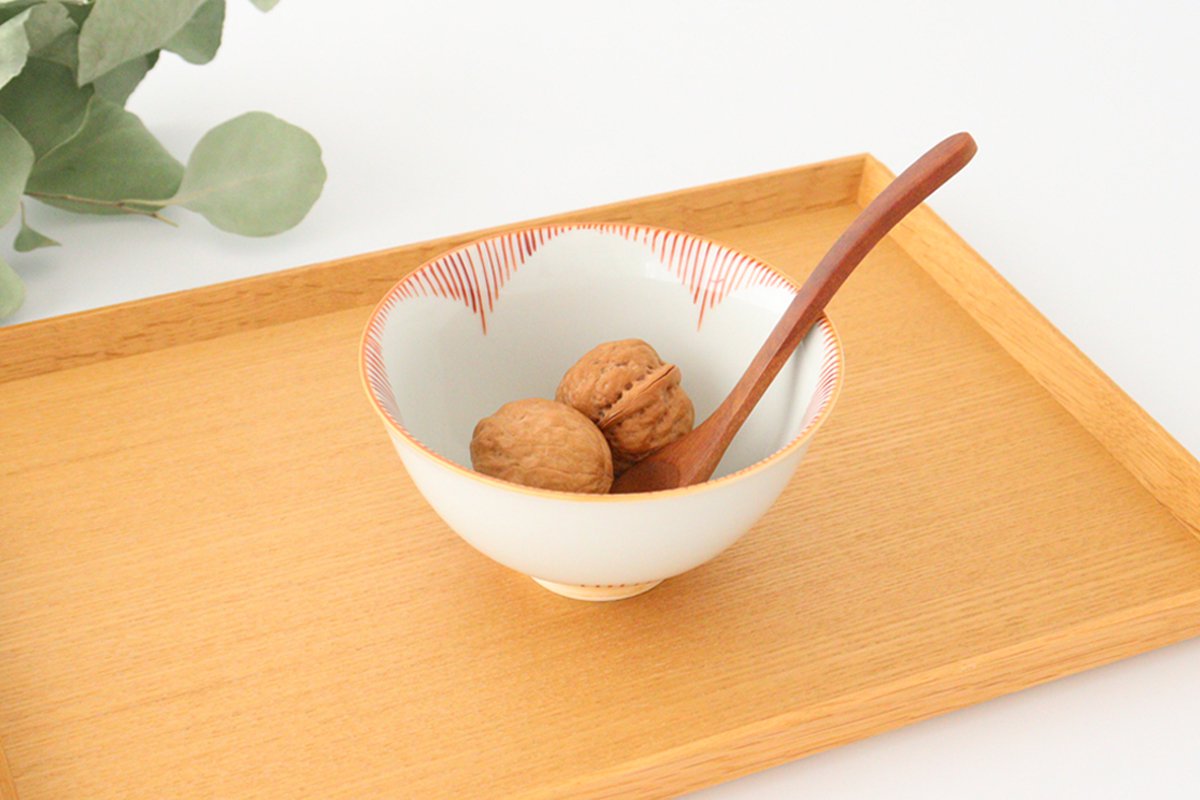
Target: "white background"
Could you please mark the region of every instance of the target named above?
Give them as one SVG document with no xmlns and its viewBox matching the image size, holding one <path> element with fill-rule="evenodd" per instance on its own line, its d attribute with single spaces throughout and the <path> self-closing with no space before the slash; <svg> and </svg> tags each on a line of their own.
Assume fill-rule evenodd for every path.
<svg viewBox="0 0 1200 800">
<path fill-rule="evenodd" d="M 182 160 L 208 127 L 250 109 L 267 110 L 309 129 L 323 145 L 330 181 L 308 220 L 283 236 L 261 240 L 234 238 L 181 211 L 182 231 L 144 219 L 80 218 L 32 204 L 29 219 L 65 247 L 7 257 L 28 283 L 28 301 L 13 321 L 24 321 L 512 221 L 869 150 L 897 169 L 949 132 L 970 129 L 980 144 L 979 156 L 932 204 L 949 222 L 1194 454 L 1200 451 L 1200 270 L 1194 260 L 1200 178 L 1198 102 L 1200 3 L 1079 2 L 412 3 L 287 0 L 264 16 L 243 0 L 230 0 L 224 47 L 212 65 L 194 68 L 167 54 L 129 104 Z M 895 732 L 699 793 L 702 798 L 1119 797 L 1194 798 L 1200 795 L 1200 651 L 1199 639 Z"/>
</svg>

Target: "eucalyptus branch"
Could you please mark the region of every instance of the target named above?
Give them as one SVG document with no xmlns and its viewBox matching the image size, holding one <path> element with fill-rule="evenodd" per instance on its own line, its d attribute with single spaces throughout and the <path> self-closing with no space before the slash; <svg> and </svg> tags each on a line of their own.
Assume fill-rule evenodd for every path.
<svg viewBox="0 0 1200 800">
<path fill-rule="evenodd" d="M 56 200 L 108 207 L 125 213 L 149 217 L 178 228 L 178 223 L 163 215 L 158 211 L 136 207 L 140 205 L 153 205 L 150 201 L 130 200 L 104 200 L 67 194 L 48 193 L 29 191 L 28 195 L 35 198 Z"/>
<path fill-rule="evenodd" d="M 22 196 L 32 197 L 72 212 L 143 216 L 178 227 L 164 212 L 171 205 L 200 215 L 221 230 L 245 236 L 274 236 L 300 223 L 317 199 L 327 178 L 319 144 L 307 132 L 268 113 L 251 111 L 219 124 L 201 137 L 184 164 L 175 158 L 125 104 L 131 94 L 157 62 L 161 51 L 171 51 L 193 65 L 211 62 L 221 43 L 227 0 L 129 0 L 98 3 L 93 0 L 0 0 L 0 167 L 0 224 L 22 212 L 13 250 L 23 253 L 60 244 L 27 224 Z M 0 319 L 14 311 L 25 294 L 18 275 L 0 259 Z M 262 10 L 271 9 L 279 0 L 251 0 Z"/>
</svg>

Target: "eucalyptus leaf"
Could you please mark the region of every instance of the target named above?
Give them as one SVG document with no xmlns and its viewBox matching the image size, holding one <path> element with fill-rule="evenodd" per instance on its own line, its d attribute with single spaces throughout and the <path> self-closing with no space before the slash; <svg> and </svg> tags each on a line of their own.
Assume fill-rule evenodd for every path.
<svg viewBox="0 0 1200 800">
<path fill-rule="evenodd" d="M 83 126 L 88 102 L 93 93 L 92 87 L 77 87 L 71 70 L 67 67 L 37 58 L 30 58 L 23 72 L 0 91 L 0 114 L 9 120 L 33 148 L 36 157 L 41 158 L 54 147 L 76 134 Z"/>
<path fill-rule="evenodd" d="M 300 222 L 320 195 L 326 176 L 319 145 L 311 135 L 299 128 L 263 112 L 251 112 L 221 124 L 204 135 L 191 154 L 178 193 L 171 201 L 203 215 L 218 228 L 243 235 L 266 236 L 287 230 Z"/>
<path fill-rule="evenodd" d="M 288 230 L 304 218 L 322 191 L 326 176 L 319 145 L 308 133 L 268 114 L 256 111 L 225 122 L 204 135 L 190 156 L 186 169 L 162 147 L 137 116 L 122 107 L 165 49 L 194 64 L 211 62 L 221 45 L 228 0 L 0 0 L 0 225 L 9 221 L 20 208 L 20 226 L 12 246 L 20 253 L 60 244 L 27 224 L 22 193 L 69 211 L 97 214 L 139 214 L 169 221 L 159 213 L 170 204 L 182 205 L 202 215 L 219 228 L 246 235 L 263 236 Z M 0 317 L 10 315 L 21 303 L 26 289 L 15 271 L 0 260 Z M 270 11 L 279 0 L 251 0 L 260 11 Z"/>
<path fill-rule="evenodd" d="M 65 33 L 40 49 L 36 55 L 44 60 L 53 62 L 70 68 L 73 76 L 78 63 L 78 32 L 73 30 Z"/>
<path fill-rule="evenodd" d="M 91 84 L 98 96 L 120 105 L 124 106 L 129 97 L 158 59 L 159 50 L 149 54 L 132 59 L 103 75 Z"/>
<path fill-rule="evenodd" d="M 10 266 L 4 260 L 0 258 L 0 318 L 9 316 L 19 308 L 24 298 L 24 286 L 20 278 Z"/>
<path fill-rule="evenodd" d="M 26 193 L 52 205 L 83 213 L 111 214 L 116 213 L 151 213 L 166 204 L 179 187 L 183 171 L 182 165 L 168 153 L 135 115 L 100 97 L 93 97 L 89 104 L 87 118 L 79 133 L 51 151 L 36 163 L 27 183 Z"/>
<path fill-rule="evenodd" d="M 191 18 L 203 0 L 96 0 L 80 30 L 78 81 L 80 85 L 89 83 L 128 60 L 163 47 Z"/>
<path fill-rule="evenodd" d="M 5 85 L 20 73 L 26 62 L 30 47 L 25 28 L 25 22 L 31 11 L 27 9 L 17 15 L 0 24 L 0 88 Z"/>
<path fill-rule="evenodd" d="M 9 19 L 24 10 L 43 3 L 48 0 L 0 0 L 0 21 Z"/>
<path fill-rule="evenodd" d="M 64 6 L 56 2 L 49 2 L 31 8 L 25 25 L 30 54 L 36 55 L 62 35 L 78 30 L 76 24 L 70 19 Z"/>
<path fill-rule="evenodd" d="M 205 0 L 192 17 L 178 33 L 177 32 L 163 48 L 179 55 L 185 60 L 194 64 L 204 64 L 212 60 L 220 46 L 225 15 L 225 0 Z"/>
<path fill-rule="evenodd" d="M 0 226 L 6 224 L 17 211 L 22 194 L 34 163 L 34 155 L 33 150 L 20 133 L 8 120 L 0 116 L 0 165 L 4 165 L 0 171 Z"/>
<path fill-rule="evenodd" d="M 60 2 L 42 2 L 29 8 L 25 23 L 25 27 L 30 56 L 63 63 L 68 66 L 74 67 L 77 60 L 75 53 L 78 27 L 69 15 L 67 6 Z"/>
<path fill-rule="evenodd" d="M 59 242 L 33 229 L 26 221 L 22 219 L 19 232 L 14 242 L 14 249 L 19 252 L 28 252 L 39 248 L 60 246 Z"/>
<path fill-rule="evenodd" d="M 21 9 L 38 5 L 46 4 L 52 2 L 68 6 L 81 6 L 89 4 L 90 0 L 0 0 L 0 13 L 12 9 Z"/>
<path fill-rule="evenodd" d="M 59 0 L 68 6 L 68 13 L 72 19 L 77 25 L 82 26 L 83 22 L 92 11 L 94 4 L 89 0 Z"/>
</svg>

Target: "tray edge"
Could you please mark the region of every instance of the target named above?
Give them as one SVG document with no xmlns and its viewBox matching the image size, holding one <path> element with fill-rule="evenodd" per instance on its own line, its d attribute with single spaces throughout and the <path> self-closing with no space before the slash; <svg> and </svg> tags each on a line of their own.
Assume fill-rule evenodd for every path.
<svg viewBox="0 0 1200 800">
<path fill-rule="evenodd" d="M 423 262 L 460 244 L 515 228 L 568 221 L 635 222 L 704 233 L 728 226 L 732 215 L 743 225 L 830 206 L 853 205 L 860 188 L 865 155 L 861 154 L 732 179 L 404 245 L 397 247 L 0 328 L 0 383 L 277 324 L 373 304 L 401 277 Z"/>
<path fill-rule="evenodd" d="M 882 733 L 1200 635 L 1200 589 L 1122 610 L 1063 630 L 1050 632 L 985 654 L 953 662 L 893 682 L 870 687 L 802 712 L 788 712 L 686 745 L 631 761 L 582 778 L 519 796 L 524 800 L 567 798 L 575 800 L 615 800 L 619 798 L 667 798 L 714 785 Z M 904 712 L 915 707 L 925 708 L 918 714 Z"/>
<path fill-rule="evenodd" d="M 1159 501 L 1165 505 L 1195 537 L 1200 538 L 1200 462 L 1079 349 L 927 205 L 922 205 L 902 221 L 889 236 L 917 263 L 1066 410 Z M 873 199 L 895 176 L 881 161 L 868 154 L 865 158 L 858 202 L 861 206 Z"/>
</svg>

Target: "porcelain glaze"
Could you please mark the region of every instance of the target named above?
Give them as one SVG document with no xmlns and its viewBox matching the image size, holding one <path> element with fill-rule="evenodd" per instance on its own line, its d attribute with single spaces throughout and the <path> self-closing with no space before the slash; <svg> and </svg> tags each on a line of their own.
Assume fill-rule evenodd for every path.
<svg viewBox="0 0 1200 800">
<path fill-rule="evenodd" d="M 747 421 L 711 481 L 696 486 L 649 494 L 599 496 L 537 490 L 471 472 L 468 448 L 474 423 L 508 401 L 531 396 L 552 397 L 559 378 L 580 355 L 604 340 L 637 337 L 650 342 L 666 360 L 679 365 L 698 420 L 705 418 L 733 385 L 797 290 L 790 280 L 761 262 L 708 240 L 674 231 L 622 224 L 587 224 L 524 229 L 470 244 L 429 261 L 399 282 L 375 309 L 364 335 L 361 354 L 363 382 L 416 486 L 446 523 L 475 548 L 502 564 L 535 578 L 545 587 L 576 599 L 617 599 L 642 593 L 658 582 L 709 561 L 750 529 L 774 502 L 798 466 L 813 434 L 831 411 L 843 379 L 842 349 L 827 317 L 813 328 Z"/>
</svg>

